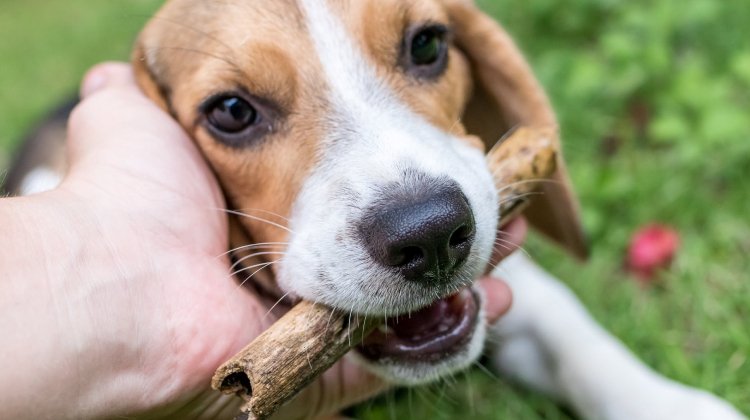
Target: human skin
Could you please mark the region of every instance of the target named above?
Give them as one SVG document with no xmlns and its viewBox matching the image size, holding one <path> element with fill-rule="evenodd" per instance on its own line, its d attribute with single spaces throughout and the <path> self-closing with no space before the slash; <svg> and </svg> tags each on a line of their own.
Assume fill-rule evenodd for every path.
<svg viewBox="0 0 750 420">
<path fill-rule="evenodd" d="M 193 143 L 175 122 L 139 92 L 128 65 L 111 63 L 95 67 L 84 80 L 81 103 L 70 118 L 68 137 L 69 171 L 58 189 L 32 196 L 0 199 L 0 334 L 0 418 L 27 419 L 94 419 L 127 416 L 131 418 L 233 418 L 241 401 L 208 389 L 212 372 L 275 321 L 264 302 L 231 279 L 227 257 L 228 231 L 225 204 L 217 182 Z M 382 391 L 387 385 L 345 358 L 286 407 L 280 417 L 328 415 Z M 479 281 L 487 299 L 487 317 L 492 323 L 510 307 L 511 294 L 504 282 L 487 278 Z M 521 243 L 527 225 L 520 219 L 507 227 L 504 238 L 511 243 Z M 497 249 L 498 260 L 511 250 Z"/>
</svg>

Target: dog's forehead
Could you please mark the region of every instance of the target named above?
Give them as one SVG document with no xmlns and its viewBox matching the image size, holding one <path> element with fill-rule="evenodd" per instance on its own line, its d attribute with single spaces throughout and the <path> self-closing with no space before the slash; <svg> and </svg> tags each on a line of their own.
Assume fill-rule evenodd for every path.
<svg viewBox="0 0 750 420">
<path fill-rule="evenodd" d="M 440 2 L 433 0 L 227 0 L 218 3 L 195 0 L 170 0 L 151 23 L 156 30 L 150 31 L 157 39 L 155 44 L 183 50 L 208 51 L 221 56 L 227 55 L 238 60 L 259 45 L 271 44 L 297 61 L 314 52 L 310 47 L 311 43 L 324 38 L 344 37 L 359 46 L 371 58 L 381 60 L 394 53 L 393 47 L 398 44 L 409 22 L 432 22 L 445 20 L 446 14 Z"/>
</svg>

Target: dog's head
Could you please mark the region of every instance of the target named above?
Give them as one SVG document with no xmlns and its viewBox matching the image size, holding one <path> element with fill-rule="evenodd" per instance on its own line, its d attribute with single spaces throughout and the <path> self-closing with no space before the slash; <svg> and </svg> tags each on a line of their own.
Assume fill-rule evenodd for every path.
<svg viewBox="0 0 750 420">
<path fill-rule="evenodd" d="M 174 116 L 195 139 L 223 186 L 230 206 L 246 215 L 236 218 L 235 246 L 244 245 L 246 275 L 270 265 L 280 291 L 362 315 L 390 317 L 388 330 L 374 332 L 360 350 L 364 360 L 385 376 L 400 382 L 416 383 L 468 365 L 480 354 L 484 335 L 480 297 L 469 287 L 485 268 L 494 244 L 498 213 L 497 193 L 482 153 L 486 144 L 492 144 L 515 124 L 555 124 L 547 101 L 513 44 L 500 28 L 465 0 L 227 0 L 218 3 L 193 0 L 171 0 L 142 32 L 134 58 L 137 76 L 144 90 Z M 567 222 L 575 210 L 564 188 L 547 197 L 558 202 L 553 213 L 539 207 L 547 231 L 571 244 L 579 240 L 575 226 L 555 222 L 556 215 Z"/>
</svg>

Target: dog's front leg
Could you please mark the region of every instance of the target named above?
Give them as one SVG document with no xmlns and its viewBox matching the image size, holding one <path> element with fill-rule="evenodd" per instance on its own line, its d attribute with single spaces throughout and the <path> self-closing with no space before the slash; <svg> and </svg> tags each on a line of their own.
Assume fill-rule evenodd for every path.
<svg viewBox="0 0 750 420">
<path fill-rule="evenodd" d="M 621 343 L 596 323 L 569 289 L 521 253 L 517 253 L 504 261 L 494 273 L 509 282 L 514 294 L 514 304 L 510 312 L 493 329 L 497 343 L 492 351 L 492 360 L 498 370 L 508 377 L 549 395 L 571 406 L 586 419 L 626 420 L 643 419 L 697 419 L 716 420 L 745 418 L 728 403 L 706 392 L 677 383 L 658 374 L 641 362 Z"/>
</svg>

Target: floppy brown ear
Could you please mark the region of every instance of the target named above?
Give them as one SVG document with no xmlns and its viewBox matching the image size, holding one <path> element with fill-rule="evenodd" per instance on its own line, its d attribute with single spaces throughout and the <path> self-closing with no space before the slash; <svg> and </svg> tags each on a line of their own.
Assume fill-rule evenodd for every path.
<svg viewBox="0 0 750 420">
<path fill-rule="evenodd" d="M 557 121 L 548 99 L 523 56 L 505 31 L 492 19 L 480 11 L 471 0 L 444 0 L 450 14 L 458 48 L 464 53 L 470 64 L 475 85 L 473 95 L 466 108 L 463 118 L 467 131 L 482 138 L 489 150 L 508 130 L 518 126 L 554 127 L 557 132 Z M 535 198 L 525 214 L 533 226 L 578 257 L 584 259 L 588 256 L 587 242 L 581 224 L 577 199 L 574 192 L 561 154 L 559 154 L 556 174 L 551 182 L 544 183 L 541 196 Z"/>
</svg>

